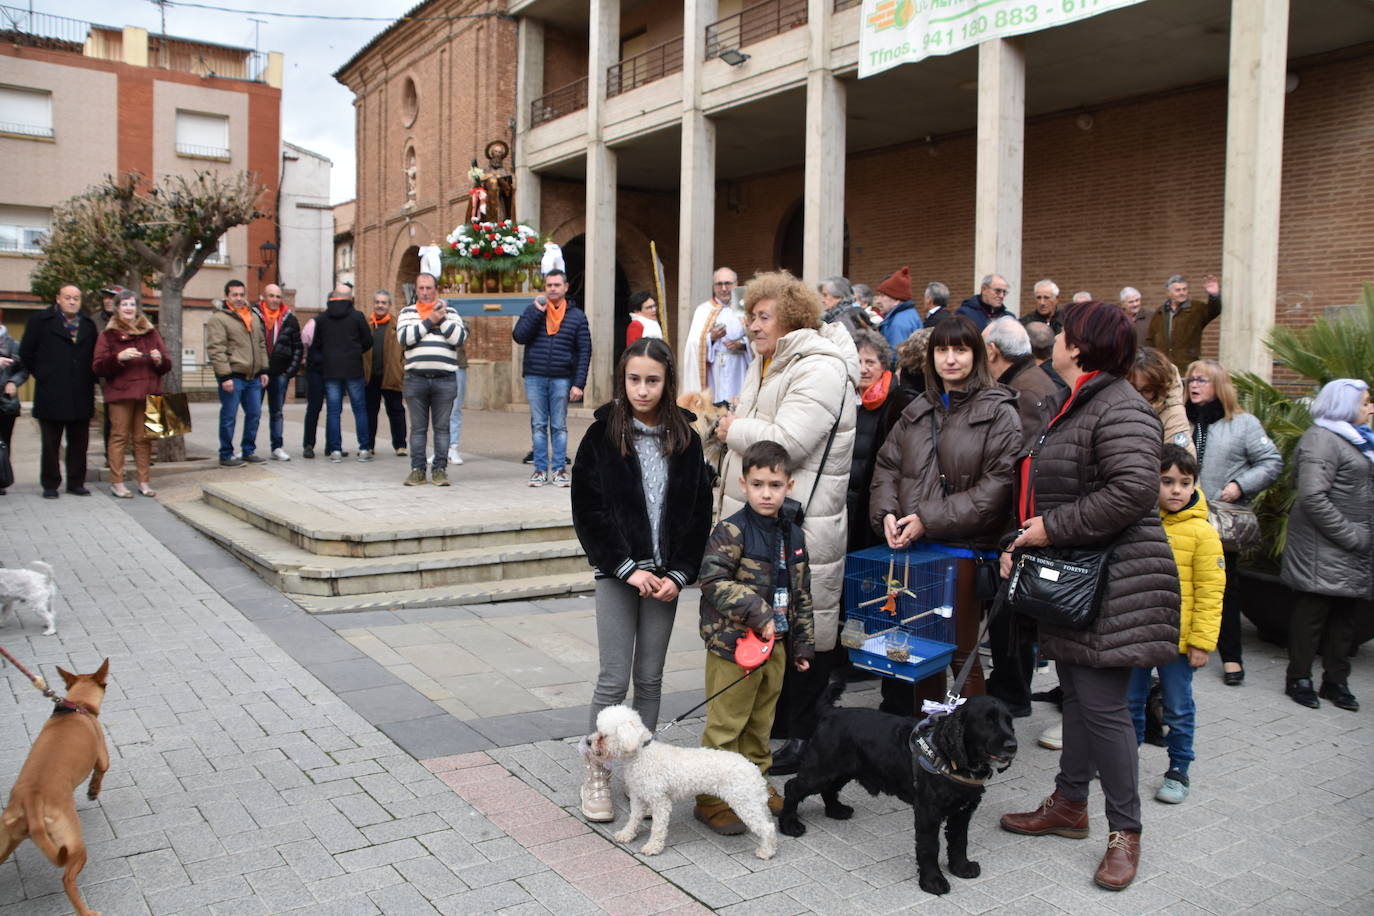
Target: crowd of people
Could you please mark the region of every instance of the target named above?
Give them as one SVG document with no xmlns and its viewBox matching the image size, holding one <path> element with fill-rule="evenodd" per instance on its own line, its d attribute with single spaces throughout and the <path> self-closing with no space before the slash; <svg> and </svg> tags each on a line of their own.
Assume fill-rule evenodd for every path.
<svg viewBox="0 0 1374 916">
<path fill-rule="evenodd" d="M 1080 631 L 1006 613 L 990 623 L 992 671 L 985 679 L 978 663 L 980 614 L 956 615 L 954 665 L 972 659 L 962 693 L 997 695 L 1017 717 L 1030 715 L 1030 681 L 1039 657 L 1057 663 L 1063 718 L 1041 741 L 1062 751 L 1055 789 L 1034 811 L 1003 816 L 1003 829 L 1029 835 L 1087 836 L 1086 799 L 1094 777 L 1103 785 L 1110 835 L 1094 879 L 1103 888 L 1122 890 L 1136 877 L 1142 825 L 1138 763 L 1152 674 L 1158 675 L 1169 763 L 1154 798 L 1175 805 L 1189 797 L 1196 722 L 1191 676 L 1218 651 L 1225 685 L 1244 684 L 1233 549 L 1208 519 L 1223 510 L 1243 512 L 1283 471 L 1278 451 L 1255 418 L 1241 410 L 1225 368 L 1200 358 L 1202 333 L 1222 311 L 1217 278 L 1205 277 L 1206 301 L 1190 301 L 1186 278 L 1170 277 L 1159 309 L 1143 309 L 1139 291 L 1126 286 L 1112 304 L 1081 291 L 1062 309 L 1054 280 L 1036 282 L 1034 310 L 1017 317 L 1005 308 L 1008 280 L 993 271 L 955 308 L 945 283 L 929 282 L 917 307 L 907 267 L 869 289 L 836 276 L 812 289 L 785 272 L 756 275 L 740 297 L 734 271 L 719 269 L 711 298 L 694 313 L 680 360 L 652 333 L 652 299 L 638 298 L 632 344 L 618 365 L 614 395 L 582 442 L 572 474 L 574 524 L 596 572 L 602 667 L 590 715 L 629 698 L 649 729 L 656 728 L 667 632 L 682 585 L 698 581 L 708 696 L 740 676 L 734 653 L 744 639 L 779 640 L 767 667 L 708 704 L 703 745 L 738 751 L 771 775 L 795 773 L 815 724 L 816 697 L 847 659 L 835 636 L 845 613 L 840 588 L 845 553 L 882 543 L 897 550 L 927 539 L 1000 555 L 1004 579 L 1018 550 L 1112 547 L 1103 604 L 1094 625 Z M 1302 704 L 1359 708 L 1347 685 L 1355 608 L 1374 591 L 1369 559 L 1374 528 L 1374 443 L 1367 381 L 1344 379 L 1323 386 L 1292 469 L 1300 485 L 1283 562 L 1283 580 L 1301 595 L 1292 623 L 1287 693 Z M 702 443 L 694 432 L 683 441 L 676 393 L 701 390 L 727 411 L 704 433 L 721 449 L 718 484 L 685 473 L 676 492 L 664 464 L 695 458 Z M 944 672 L 914 685 L 884 679 L 882 709 L 908 717 L 946 694 Z M 583 814 L 593 821 L 614 819 L 609 773 L 589 759 L 581 790 Z M 719 798 L 701 796 L 695 816 L 718 833 L 743 833 L 741 820 Z M 1325 659 L 1323 686 L 1314 689 L 1310 666 L 1318 648 Z"/>
</svg>

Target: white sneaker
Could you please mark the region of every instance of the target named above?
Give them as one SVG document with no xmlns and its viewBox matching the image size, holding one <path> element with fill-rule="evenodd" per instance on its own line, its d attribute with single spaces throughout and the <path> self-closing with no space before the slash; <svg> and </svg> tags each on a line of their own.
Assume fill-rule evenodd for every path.
<svg viewBox="0 0 1374 916">
<path fill-rule="evenodd" d="M 588 759 L 585 763 L 585 777 L 580 790 L 581 812 L 588 821 L 599 822 L 611 822 L 615 818 L 611 792 L 611 775 L 609 769 L 594 761 Z"/>
<path fill-rule="evenodd" d="M 360 462 L 369 462 L 373 460 L 374 454 L 372 450 L 360 449 L 356 460 Z"/>
<path fill-rule="evenodd" d="M 286 461 L 290 461 L 291 457 L 283 448 L 279 447 L 272 450 L 271 455 L 272 460 Z"/>
<path fill-rule="evenodd" d="M 342 462 L 343 458 L 343 453 L 339 449 L 329 453 L 329 460 L 334 463 Z"/>
<path fill-rule="evenodd" d="M 1063 723 L 1061 718 L 1057 723 L 1044 731 L 1038 738 L 1038 744 L 1043 747 L 1054 750 L 1063 750 Z"/>
<path fill-rule="evenodd" d="M 451 446 L 448 451 L 448 464 L 459 465 L 463 464 L 463 460 L 456 446 Z"/>
</svg>

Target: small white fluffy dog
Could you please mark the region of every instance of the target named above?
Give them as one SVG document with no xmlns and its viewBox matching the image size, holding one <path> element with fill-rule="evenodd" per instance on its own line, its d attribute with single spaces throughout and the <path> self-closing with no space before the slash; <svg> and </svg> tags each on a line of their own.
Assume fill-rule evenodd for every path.
<svg viewBox="0 0 1374 916">
<path fill-rule="evenodd" d="M 761 859 L 770 859 L 776 851 L 776 825 L 767 805 L 767 783 L 755 764 L 738 753 L 710 748 L 684 748 L 653 740 L 636 711 L 622 704 L 604 708 L 597 717 L 597 730 L 589 739 L 590 754 L 601 764 L 619 760 L 630 799 L 629 823 L 613 837 L 619 843 L 629 843 L 635 838 L 646 809 L 653 815 L 650 838 L 641 850 L 644 855 L 655 855 L 663 851 L 673 800 L 702 793 L 714 794 L 726 802 L 760 841 L 754 855 Z"/>
<path fill-rule="evenodd" d="M 55 610 L 53 605 L 56 589 L 54 570 L 49 564 L 41 561 L 33 561 L 24 568 L 0 568 L 0 625 L 6 624 L 15 613 L 16 606 L 22 604 L 37 611 L 47 624 L 43 635 L 56 635 Z"/>
</svg>

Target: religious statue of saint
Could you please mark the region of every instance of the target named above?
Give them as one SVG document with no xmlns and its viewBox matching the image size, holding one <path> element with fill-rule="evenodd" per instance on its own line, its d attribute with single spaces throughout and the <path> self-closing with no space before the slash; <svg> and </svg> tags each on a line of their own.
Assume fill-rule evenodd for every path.
<svg viewBox="0 0 1374 916">
<path fill-rule="evenodd" d="M 515 218 L 514 205 L 514 178 L 504 165 L 504 160 L 509 154 L 509 147 L 504 141 L 496 140 L 489 143 L 485 149 L 485 154 L 489 160 L 486 168 L 480 167 L 474 158 L 469 173 L 474 185 L 470 191 L 466 218 L 470 223 L 473 219 L 497 222 Z"/>
</svg>

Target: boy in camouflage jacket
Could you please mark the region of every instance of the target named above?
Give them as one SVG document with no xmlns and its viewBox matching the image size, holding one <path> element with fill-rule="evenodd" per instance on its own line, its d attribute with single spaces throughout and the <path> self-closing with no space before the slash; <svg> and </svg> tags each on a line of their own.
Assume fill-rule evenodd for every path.
<svg viewBox="0 0 1374 916">
<path fill-rule="evenodd" d="M 741 483 L 748 497 L 748 506 L 717 524 L 709 540 L 699 576 L 701 590 L 700 631 L 706 645 L 705 688 L 709 697 L 745 673 L 734 661 L 736 642 L 752 629 L 764 640 L 778 636 L 771 655 L 752 675 L 710 702 L 701 745 L 737 752 L 753 761 L 766 777 L 773 758 L 769 737 L 789 655 L 797 669 L 805 672 L 815 655 L 813 614 L 809 568 L 803 532 L 795 520 L 799 504 L 785 497 L 794 484 L 787 472 L 787 452 L 775 442 L 763 441 L 750 446 L 743 458 Z M 712 795 L 697 796 L 696 818 L 726 836 L 745 832 L 745 827 L 728 805 Z M 779 811 L 783 800 L 770 785 L 770 808 Z"/>
</svg>

